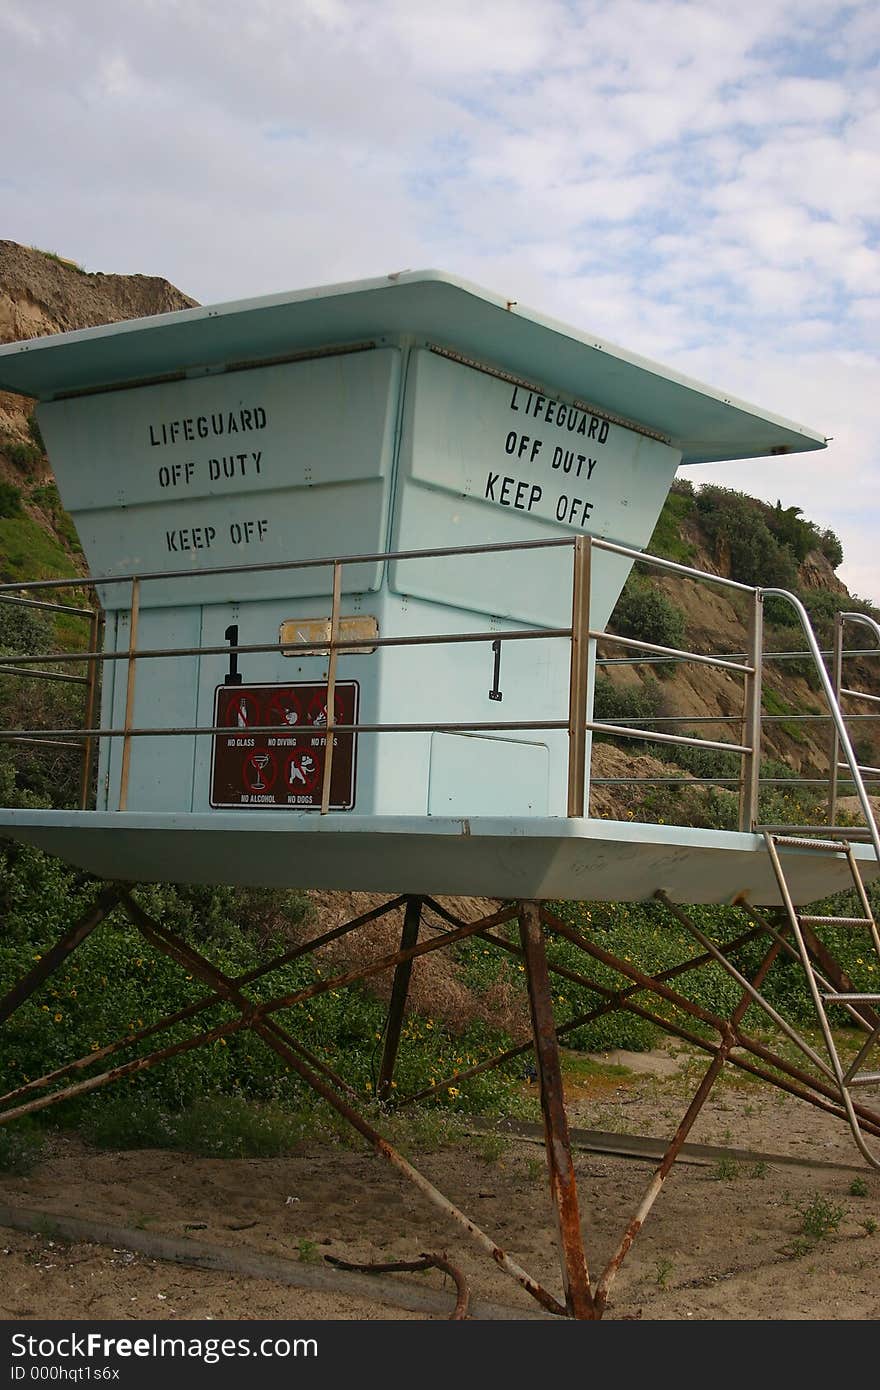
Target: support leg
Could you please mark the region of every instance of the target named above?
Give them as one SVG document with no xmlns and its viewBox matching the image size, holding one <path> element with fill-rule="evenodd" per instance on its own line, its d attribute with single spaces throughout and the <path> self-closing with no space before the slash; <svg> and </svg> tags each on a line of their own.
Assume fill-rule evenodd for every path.
<svg viewBox="0 0 880 1390">
<path fill-rule="evenodd" d="M 94 906 L 84 913 L 70 931 L 45 953 L 35 965 L 0 1001 L 0 1023 L 4 1022 L 58 967 L 91 933 L 117 904 L 121 896 L 121 890 L 116 886 L 107 886 L 99 894 Z"/>
<path fill-rule="evenodd" d="M 381 1102 L 389 1098 L 412 970 L 413 962 L 409 959 L 398 965 L 394 975 L 386 1025 L 385 1042 L 376 1095 Z M 422 898 L 417 896 L 409 896 L 407 900 L 400 945 L 401 952 L 417 944 L 422 908 Z"/>
<path fill-rule="evenodd" d="M 626 1255 L 647 1218 L 678 1155 L 692 1127 L 737 1041 L 737 1030 L 751 1002 L 751 995 L 745 990 L 723 1034 L 721 1043 L 667 1149 L 649 1184 L 637 1211 L 629 1223 L 620 1244 L 604 1270 L 596 1290 L 596 1301 L 601 1314 L 606 1305 L 610 1288 Z M 782 943 L 780 939 L 771 944 L 752 981 L 755 988 L 760 987 L 781 950 Z"/>
<path fill-rule="evenodd" d="M 567 1306 L 572 1317 L 591 1320 L 595 1313 L 581 1231 L 577 1191 L 566 1117 L 558 1045 L 553 1016 L 540 906 L 534 902 L 522 902 L 519 913 L 520 933 L 526 964 L 526 972 L 539 1081 L 551 1193 L 557 1225 L 560 1255 Z"/>
</svg>

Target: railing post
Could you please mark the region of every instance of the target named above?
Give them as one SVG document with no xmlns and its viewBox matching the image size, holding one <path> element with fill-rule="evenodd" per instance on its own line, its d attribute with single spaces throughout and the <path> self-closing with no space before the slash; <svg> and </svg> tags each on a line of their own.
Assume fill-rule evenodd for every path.
<svg viewBox="0 0 880 1390">
<path fill-rule="evenodd" d="M 751 750 L 742 755 L 739 819 L 739 829 L 745 831 L 753 831 L 758 823 L 761 733 L 763 651 L 763 593 L 755 589 L 749 621 L 747 660 L 753 671 L 745 676 L 743 718 L 741 742 Z"/>
<path fill-rule="evenodd" d="M 130 769 L 131 745 L 130 730 L 133 720 L 135 689 L 135 655 L 137 644 L 140 598 L 140 580 L 133 577 L 131 587 L 131 599 L 127 669 L 127 680 L 123 743 L 118 810 L 122 811 L 126 810 Z"/>
<path fill-rule="evenodd" d="M 585 812 L 588 670 L 590 619 L 591 559 L 591 540 L 589 536 L 579 536 L 574 540 L 573 557 L 573 570 L 568 739 L 568 787 L 567 816 L 572 817 L 583 817 Z"/>
<path fill-rule="evenodd" d="M 836 724 L 832 718 L 831 725 L 828 820 L 830 826 L 836 825 L 839 781 L 840 740 Z M 842 683 L 843 643 L 843 614 L 835 613 L 832 662 L 832 684 L 835 698 L 839 708 Z"/>
<path fill-rule="evenodd" d="M 342 562 L 336 561 L 333 566 L 333 583 L 327 685 L 327 711 L 326 740 L 322 787 L 321 814 L 328 814 L 330 804 L 335 720 L 335 692 L 338 651 L 336 645 L 339 639 Z"/>
<path fill-rule="evenodd" d="M 93 659 L 88 662 L 86 696 L 84 716 L 84 727 L 91 730 L 94 726 L 97 690 L 98 662 Z M 92 737 L 85 737 L 83 745 L 80 796 L 80 810 L 87 810 L 89 805 L 93 746 Z M 89 651 L 96 652 L 98 648 L 101 619 L 100 611 L 96 609 L 93 613 L 90 621 L 89 638 Z"/>
</svg>

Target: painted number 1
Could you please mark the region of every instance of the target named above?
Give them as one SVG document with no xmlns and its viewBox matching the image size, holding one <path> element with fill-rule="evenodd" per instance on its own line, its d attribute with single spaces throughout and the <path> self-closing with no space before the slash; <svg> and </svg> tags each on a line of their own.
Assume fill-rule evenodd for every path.
<svg viewBox="0 0 880 1390">
<path fill-rule="evenodd" d="M 492 644 L 492 650 L 494 654 L 493 681 L 492 687 L 488 693 L 491 700 L 500 701 L 504 698 L 499 686 L 501 657 L 501 639 L 495 639 Z"/>
<path fill-rule="evenodd" d="M 229 685 L 240 685 L 242 681 L 242 676 L 238 670 L 238 655 L 236 651 L 231 651 L 229 661 L 229 669 L 225 677 L 224 684 Z M 237 647 L 239 640 L 239 628 L 237 624 L 232 624 L 225 630 L 224 637 L 231 647 Z"/>
</svg>

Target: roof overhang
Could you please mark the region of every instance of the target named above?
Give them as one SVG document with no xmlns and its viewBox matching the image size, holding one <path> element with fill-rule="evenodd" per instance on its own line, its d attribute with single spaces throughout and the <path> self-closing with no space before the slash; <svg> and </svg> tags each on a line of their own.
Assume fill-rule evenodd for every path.
<svg viewBox="0 0 880 1390">
<path fill-rule="evenodd" d="M 635 423 L 666 438 L 688 465 L 825 448 L 825 436 L 737 399 L 455 277 L 429 270 L 196 308 L 0 346 L 0 387 L 42 400 L 251 365 L 334 347 L 409 336 L 448 349 L 534 384 Z"/>
</svg>

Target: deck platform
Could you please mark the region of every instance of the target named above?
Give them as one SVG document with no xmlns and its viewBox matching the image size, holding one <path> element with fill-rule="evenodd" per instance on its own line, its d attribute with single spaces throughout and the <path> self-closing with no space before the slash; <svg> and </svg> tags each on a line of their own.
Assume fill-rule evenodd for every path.
<svg viewBox="0 0 880 1390">
<path fill-rule="evenodd" d="M 208 813 L 85 812 L 5 809 L 0 812 L 0 835 L 32 845 L 86 869 L 103 879 L 132 882 L 161 881 L 451 895 L 543 900 L 644 901 L 660 888 L 680 904 L 728 903 L 739 897 L 755 905 L 779 905 L 779 890 L 762 836 L 757 834 L 583 818 L 455 818 L 268 812 L 261 814 L 215 811 Z M 803 849 L 787 855 L 788 882 L 798 905 L 811 902 L 853 886 L 844 858 Z M 880 871 L 871 845 L 853 847 L 864 878 L 871 881 Z"/>
</svg>

